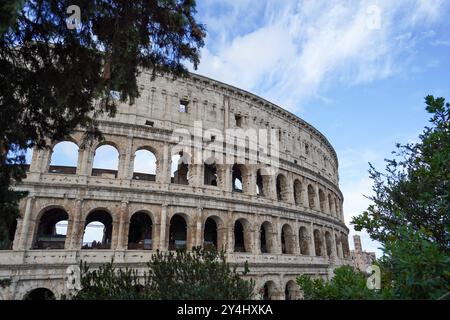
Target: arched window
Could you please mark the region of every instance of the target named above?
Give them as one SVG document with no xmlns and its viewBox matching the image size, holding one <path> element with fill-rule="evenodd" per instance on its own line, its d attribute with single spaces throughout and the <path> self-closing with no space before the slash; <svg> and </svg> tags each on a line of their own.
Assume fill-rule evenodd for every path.
<svg viewBox="0 0 450 320">
<path fill-rule="evenodd" d="M 24 300 L 33 300 L 37 301 L 50 300 L 55 300 L 55 296 L 53 292 L 50 290 L 46 288 L 37 288 L 32 290 L 25 295 Z"/>
<path fill-rule="evenodd" d="M 82 249 L 111 249 L 112 237 L 113 220 L 109 212 L 102 210 L 97 210 L 90 213 L 87 217 L 85 223 L 83 239 L 83 244 Z"/>
<path fill-rule="evenodd" d="M 49 168 L 49 173 L 70 174 L 76 174 L 77 165 L 78 161 L 79 148 L 75 143 L 68 141 L 64 141 L 56 144 L 53 148 L 51 156 L 51 160 Z"/>
<path fill-rule="evenodd" d="M 272 281 L 268 281 L 264 284 L 263 289 L 263 300 L 272 300 L 275 298 L 276 290 L 276 286 L 274 282 Z"/>
<path fill-rule="evenodd" d="M 262 253 L 273 253 L 273 230 L 272 226 L 270 222 L 266 221 L 261 225 L 260 232 L 260 248 Z"/>
<path fill-rule="evenodd" d="M 189 161 L 188 157 L 183 154 L 183 152 L 180 152 L 180 153 L 172 156 L 171 161 L 171 183 L 178 184 L 187 185 L 189 184 L 188 177 L 189 168 L 188 165 Z"/>
<path fill-rule="evenodd" d="M 261 171 L 259 168 L 256 173 L 256 179 L 257 195 L 259 196 L 263 196 L 265 195 L 264 184 L 263 175 L 262 177 Z"/>
<path fill-rule="evenodd" d="M 247 252 L 250 248 L 250 236 L 248 233 L 248 227 L 249 222 L 244 219 L 240 219 L 235 221 L 234 228 L 234 252 Z"/>
<path fill-rule="evenodd" d="M 281 231 L 281 235 L 282 253 L 285 254 L 292 254 L 294 253 L 293 232 L 291 227 L 288 224 L 284 224 Z"/>
<path fill-rule="evenodd" d="M 306 227 L 302 226 L 299 230 L 300 253 L 303 255 L 308 255 L 310 254 L 309 249 L 309 244 L 310 236 L 308 231 Z"/>
<path fill-rule="evenodd" d="M 218 186 L 218 180 L 217 171 L 217 167 L 215 163 L 209 164 L 205 163 L 204 166 L 204 183 L 205 185 L 214 186 Z"/>
<path fill-rule="evenodd" d="M 232 183 L 233 191 L 238 192 L 243 192 L 243 178 L 242 173 L 241 166 L 237 164 L 234 164 L 232 168 Z"/>
<path fill-rule="evenodd" d="M 314 237 L 315 251 L 315 255 L 318 256 L 322 256 L 322 236 L 320 231 L 316 229 L 315 231 L 314 229 Z"/>
<path fill-rule="evenodd" d="M 212 218 L 208 218 L 205 223 L 204 232 L 204 248 L 207 249 L 217 249 L 218 247 L 218 230 L 216 221 Z"/>
<path fill-rule="evenodd" d="M 335 210 L 333 202 L 333 200 L 330 194 L 328 194 L 328 202 L 331 216 L 332 215 L 336 214 L 335 213 Z"/>
<path fill-rule="evenodd" d="M 56 208 L 47 211 L 43 214 L 39 220 L 38 228 L 33 247 L 33 249 L 64 249 L 67 231 L 67 226 L 69 217 L 66 211 L 62 209 Z"/>
<path fill-rule="evenodd" d="M 139 180 L 152 181 L 156 181 L 157 161 L 156 157 L 154 153 L 146 149 L 142 149 L 135 152 L 134 165 L 133 175 L 133 179 Z"/>
<path fill-rule="evenodd" d="M 322 189 L 319 189 L 319 194 L 320 210 L 321 212 L 325 212 L 326 200 L 325 194 L 324 193 Z"/>
<path fill-rule="evenodd" d="M 280 173 L 277 177 L 276 182 L 276 187 L 277 197 L 278 201 L 286 201 L 287 199 L 287 181 L 285 176 L 281 174 Z"/>
<path fill-rule="evenodd" d="M 117 178 L 117 176 L 119 165 L 119 152 L 114 146 L 105 144 L 101 146 L 96 149 L 94 156 L 93 166 L 92 173 L 93 176 L 98 176 L 112 178 Z"/>
<path fill-rule="evenodd" d="M 310 209 L 314 209 L 315 207 L 315 191 L 313 186 L 312 185 L 308 185 L 308 197 L 309 207 Z"/>
<path fill-rule="evenodd" d="M 302 189 L 302 185 L 300 181 L 301 180 L 296 179 L 294 182 L 294 196 L 295 204 L 298 205 L 302 204 L 302 199 L 301 195 Z"/>
<path fill-rule="evenodd" d="M 187 250 L 187 224 L 185 218 L 179 214 L 175 214 L 172 218 L 170 222 L 169 237 L 169 250 Z"/>
<path fill-rule="evenodd" d="M 348 241 L 348 237 L 344 234 L 342 234 L 341 239 L 341 243 L 342 247 L 343 255 L 344 258 L 348 258 L 350 254 L 349 246 Z"/>
<path fill-rule="evenodd" d="M 152 221 L 150 217 L 147 213 L 143 212 L 137 212 L 131 217 L 130 221 L 128 237 L 128 249 L 137 250 L 152 250 Z"/>
<path fill-rule="evenodd" d="M 294 300 L 297 298 L 297 294 L 298 290 L 297 285 L 294 281 L 290 280 L 291 281 L 288 281 L 285 287 L 285 300 Z"/>
<path fill-rule="evenodd" d="M 328 257 L 331 257 L 332 253 L 332 241 L 331 234 L 327 231 L 325 232 L 325 236 L 326 252 Z"/>
</svg>

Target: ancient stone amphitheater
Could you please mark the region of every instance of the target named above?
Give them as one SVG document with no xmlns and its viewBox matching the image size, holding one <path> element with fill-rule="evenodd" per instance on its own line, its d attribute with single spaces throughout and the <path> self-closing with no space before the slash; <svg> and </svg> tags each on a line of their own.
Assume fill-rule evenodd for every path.
<svg viewBox="0 0 450 320">
<path fill-rule="evenodd" d="M 16 189 L 29 191 L 29 195 L 21 202 L 21 213 L 15 229 L 11 231 L 11 250 L 0 251 L 0 277 L 6 285 L 0 286 L 0 299 L 38 298 L 48 294 L 60 299 L 70 293 L 67 284 L 68 267 L 78 265 L 81 260 L 96 265 L 114 260 L 119 266 L 144 268 L 152 253 L 158 249 L 164 251 L 203 245 L 227 249 L 228 262 L 241 266 L 247 261 L 258 292 L 263 299 L 291 299 L 300 296 L 294 282 L 297 275 L 306 274 L 327 278 L 334 267 L 349 263 L 348 230 L 344 222 L 342 209 L 343 197 L 339 189 L 338 160 L 333 147 L 317 129 L 291 113 L 253 94 L 211 79 L 194 74 L 174 81 L 170 77 L 159 76 L 153 81 L 149 73 L 143 72 L 139 80 L 141 95 L 134 105 L 120 104 L 115 118 L 101 117 L 100 126 L 106 140 L 83 146 L 83 131 L 75 132 L 70 140 L 78 147 L 78 162 L 72 166 L 51 165 L 53 149 L 34 151 L 27 178 Z M 238 147 L 224 149 L 230 162 L 217 163 L 218 153 L 213 153 L 206 163 L 193 160 L 195 151 L 185 146 L 180 148 L 180 141 L 197 140 L 203 150 L 224 144 L 220 135 L 229 129 L 236 129 L 240 140 L 244 141 L 244 160 L 237 161 Z M 278 161 L 268 163 L 257 159 L 261 152 L 270 155 L 265 148 L 256 148 L 256 162 L 250 162 L 251 152 L 244 132 L 263 129 L 276 131 L 277 142 L 270 140 L 269 146 L 277 145 Z M 118 161 L 117 170 L 94 168 L 96 151 L 105 144 L 117 149 Z M 136 153 L 144 150 L 154 155 L 155 173 L 138 172 L 134 163 Z M 103 225 L 103 237 L 97 242 L 86 242 L 84 238 L 86 227 L 94 221 Z M 56 224 L 66 222 L 65 232 L 58 232 Z M 202 130 L 193 130 L 195 121 L 201 122 Z"/>
</svg>

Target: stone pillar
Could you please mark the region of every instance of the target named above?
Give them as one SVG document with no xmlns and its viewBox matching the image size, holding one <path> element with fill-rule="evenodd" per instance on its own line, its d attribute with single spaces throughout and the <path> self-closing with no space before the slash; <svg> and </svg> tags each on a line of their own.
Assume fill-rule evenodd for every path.
<svg viewBox="0 0 450 320">
<path fill-rule="evenodd" d="M 20 237 L 17 249 L 20 250 L 25 250 L 29 249 L 29 241 L 33 241 L 32 232 L 30 232 L 29 228 L 31 217 L 34 202 L 35 198 L 34 196 L 28 196 L 26 199 L 25 211 L 24 216 L 22 222 L 22 228 Z"/>
<path fill-rule="evenodd" d="M 163 149 L 162 155 L 160 154 L 158 154 L 160 158 L 162 156 L 162 159 L 157 158 L 157 163 L 160 165 L 156 167 L 161 166 L 160 175 L 159 179 L 160 183 L 170 183 L 171 173 L 171 158 L 169 150 L 169 144 L 165 142 Z"/>
<path fill-rule="evenodd" d="M 294 193 L 293 177 L 292 173 L 288 173 L 286 177 L 286 190 L 284 190 L 284 193 L 283 198 L 287 199 L 287 202 L 291 204 L 295 204 Z"/>
<path fill-rule="evenodd" d="M 13 250 L 19 250 L 19 246 L 21 235 L 23 224 L 23 219 L 19 216 L 17 219 L 17 224 L 14 237 L 13 244 Z"/>
<path fill-rule="evenodd" d="M 260 221 L 257 221 L 254 225 L 253 230 L 254 228 L 254 248 L 253 253 L 256 254 L 261 254 L 261 244 L 260 229 L 260 225 L 261 225 Z M 266 241 L 267 243 L 267 238 Z"/>
<path fill-rule="evenodd" d="M 126 150 L 120 150 L 119 160 L 118 172 L 117 177 L 120 179 L 124 179 L 128 180 L 132 179 L 133 174 L 134 162 L 134 154 L 132 154 L 133 143 L 133 139 L 132 136 L 128 136 Z"/>
<path fill-rule="evenodd" d="M 305 207 L 309 207 L 308 197 L 307 192 L 307 184 L 305 180 L 304 180 L 302 181 L 301 182 L 301 205 Z"/>
<path fill-rule="evenodd" d="M 332 243 L 332 257 L 333 257 L 337 260 L 339 257 L 337 250 L 337 245 L 335 235 L 335 230 L 333 227 L 331 231 Z"/>
<path fill-rule="evenodd" d="M 256 196 L 256 175 L 254 171 L 255 170 L 246 169 L 249 171 L 245 174 L 245 178 L 243 175 L 243 180 L 244 187 L 243 185 L 244 191 L 245 193 L 251 196 Z"/>
<path fill-rule="evenodd" d="M 311 239 L 310 244 L 311 250 L 310 255 L 315 256 L 316 256 L 315 244 L 314 233 L 314 225 L 311 221 L 310 226 L 310 237 Z"/>
<path fill-rule="evenodd" d="M 229 210 L 228 213 L 228 232 L 227 251 L 230 252 L 234 252 L 234 226 L 233 211 Z"/>
<path fill-rule="evenodd" d="M 199 207 L 197 207 L 196 224 L 196 232 L 194 246 L 200 247 L 198 246 L 203 246 L 203 224 L 202 226 L 203 218 L 203 208 Z"/>
<path fill-rule="evenodd" d="M 75 200 L 74 211 L 72 217 L 72 226 L 70 231 L 71 231 L 69 238 L 69 242 L 68 243 L 66 239 L 66 249 L 67 247 L 72 250 L 80 249 L 81 247 L 79 241 L 78 242 L 79 236 L 79 226 L 81 222 L 83 201 L 82 199 L 77 199 Z"/>
<path fill-rule="evenodd" d="M 315 192 L 314 196 L 314 200 L 315 204 L 314 209 L 318 211 L 321 211 L 320 204 L 319 192 L 319 188 L 317 184 L 315 184 L 314 187 L 314 192 Z"/>
<path fill-rule="evenodd" d="M 274 219 L 273 228 L 272 240 L 273 242 L 273 252 L 276 254 L 282 254 L 281 230 L 280 219 L 281 218 L 277 217 Z"/>
<path fill-rule="evenodd" d="M 162 251 L 167 251 L 168 247 L 168 244 L 166 240 L 167 219 L 167 215 L 168 215 L 167 209 L 168 205 L 167 204 L 163 204 L 161 208 L 160 228 L 160 237 L 159 250 Z"/>
<path fill-rule="evenodd" d="M 116 245 L 116 250 L 123 250 L 127 247 L 128 223 L 127 224 L 128 218 L 128 202 L 126 201 L 122 201 L 119 213 L 119 220 L 118 233 Z"/>
<path fill-rule="evenodd" d="M 300 242 L 299 225 L 298 220 L 295 220 L 293 234 L 294 232 L 293 242 L 294 240 L 294 254 L 296 255 L 300 255 Z"/>
</svg>

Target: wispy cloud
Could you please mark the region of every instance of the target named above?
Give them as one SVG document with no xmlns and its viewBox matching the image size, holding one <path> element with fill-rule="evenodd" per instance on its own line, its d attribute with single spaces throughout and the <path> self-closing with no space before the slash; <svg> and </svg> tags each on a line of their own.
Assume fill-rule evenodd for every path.
<svg viewBox="0 0 450 320">
<path fill-rule="evenodd" d="M 410 61 L 408 55 L 413 54 L 417 35 L 411 32 L 419 24 L 423 27 L 439 19 L 448 3 L 441 1 L 410 0 L 396 1 L 334 1 L 330 2 L 310 0 L 298 1 L 230 1 L 222 1 L 218 9 L 213 12 L 211 4 L 204 6 L 204 15 L 211 34 L 203 51 L 202 62 L 199 69 L 200 73 L 255 92 L 294 111 L 298 111 L 303 102 L 308 99 L 321 97 L 321 90 L 331 84 L 337 82 L 355 85 L 385 78 L 408 69 Z M 379 18 L 379 27 L 372 23 Z M 379 11 L 370 10 L 375 6 Z M 380 12 L 379 17 L 373 16 Z"/>
</svg>

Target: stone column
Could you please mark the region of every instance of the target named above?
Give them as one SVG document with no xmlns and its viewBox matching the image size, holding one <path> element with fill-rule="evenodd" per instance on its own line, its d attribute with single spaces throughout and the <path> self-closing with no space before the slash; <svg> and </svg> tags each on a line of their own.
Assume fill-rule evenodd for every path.
<svg viewBox="0 0 450 320">
<path fill-rule="evenodd" d="M 160 176 L 161 176 L 159 180 L 160 182 L 166 184 L 166 183 L 170 183 L 171 167 L 171 158 L 169 150 L 169 144 L 165 142 L 163 149 L 162 155 L 160 153 L 159 156 L 160 157 L 162 156 L 162 159 L 157 159 L 158 164 L 162 167 L 160 171 Z"/>
<path fill-rule="evenodd" d="M 168 247 L 168 244 L 166 240 L 167 219 L 167 215 L 168 215 L 167 209 L 168 205 L 167 204 L 163 204 L 161 208 L 160 228 L 160 237 L 159 250 L 162 251 L 167 251 Z"/>
<path fill-rule="evenodd" d="M 310 255 L 315 256 L 316 256 L 315 244 L 314 233 L 314 225 L 312 221 L 310 224 L 310 239 L 311 237 L 310 244 L 311 250 Z"/>
<path fill-rule="evenodd" d="M 243 176 L 244 184 L 243 188 L 245 193 L 251 196 L 256 196 L 256 175 L 254 171 L 255 170 L 252 170 L 248 169 L 248 171 L 245 175 L 245 177 Z"/>
<path fill-rule="evenodd" d="M 197 207 L 196 224 L 196 230 L 195 241 L 194 245 L 198 247 L 201 246 L 203 246 L 203 233 L 202 235 L 203 228 L 202 224 L 203 220 L 203 208 L 199 207 Z"/>
<path fill-rule="evenodd" d="M 127 222 L 128 218 L 128 202 L 126 201 L 122 201 L 119 213 L 119 220 L 118 233 L 116 245 L 116 250 L 124 250 L 127 246 L 127 236 L 128 232 L 127 228 L 128 224 Z"/>
<path fill-rule="evenodd" d="M 299 225 L 298 220 L 295 220 L 293 233 L 294 235 L 293 239 L 294 243 L 294 254 L 299 255 L 300 255 L 300 242 Z"/>
<path fill-rule="evenodd" d="M 331 229 L 332 241 L 332 255 L 337 261 L 337 258 L 339 258 L 337 250 L 337 247 L 335 235 L 335 229 L 333 228 Z"/>
<path fill-rule="evenodd" d="M 257 221 L 254 225 L 253 230 L 254 228 L 254 248 L 253 253 L 256 254 L 261 254 L 261 244 L 260 229 L 260 225 L 261 225 L 260 221 Z M 267 238 L 266 241 L 267 243 Z"/>
<path fill-rule="evenodd" d="M 227 251 L 230 252 L 234 252 L 234 226 L 233 211 L 229 210 L 228 213 L 228 232 Z"/>
<path fill-rule="evenodd" d="M 283 198 L 287 199 L 287 202 L 291 204 L 295 204 L 294 193 L 293 177 L 292 173 L 288 173 L 286 177 L 286 190 L 284 190 L 284 193 Z"/>
<path fill-rule="evenodd" d="M 72 220 L 72 226 L 70 231 L 71 231 L 69 238 L 69 243 L 66 239 L 66 248 L 73 250 L 80 249 L 81 247 L 79 241 L 78 242 L 79 236 L 79 226 L 81 222 L 83 201 L 82 199 L 76 199 L 75 202 L 73 215 Z"/>
<path fill-rule="evenodd" d="M 28 196 L 26 199 L 25 211 L 24 216 L 22 222 L 22 228 L 19 243 L 17 249 L 20 250 L 25 250 L 29 249 L 29 241 L 33 241 L 32 232 L 30 232 L 29 227 L 31 218 L 32 210 L 35 198 L 34 196 Z"/>
<path fill-rule="evenodd" d="M 278 217 L 276 217 L 273 222 L 273 233 L 272 237 L 273 245 L 273 252 L 276 254 L 282 254 L 282 250 L 281 233 L 280 218 Z"/>
<path fill-rule="evenodd" d="M 320 204 L 319 192 L 319 188 L 317 184 L 315 184 L 314 187 L 314 192 L 315 192 L 314 196 L 314 200 L 315 204 L 314 209 L 318 211 L 321 211 Z"/>
</svg>

